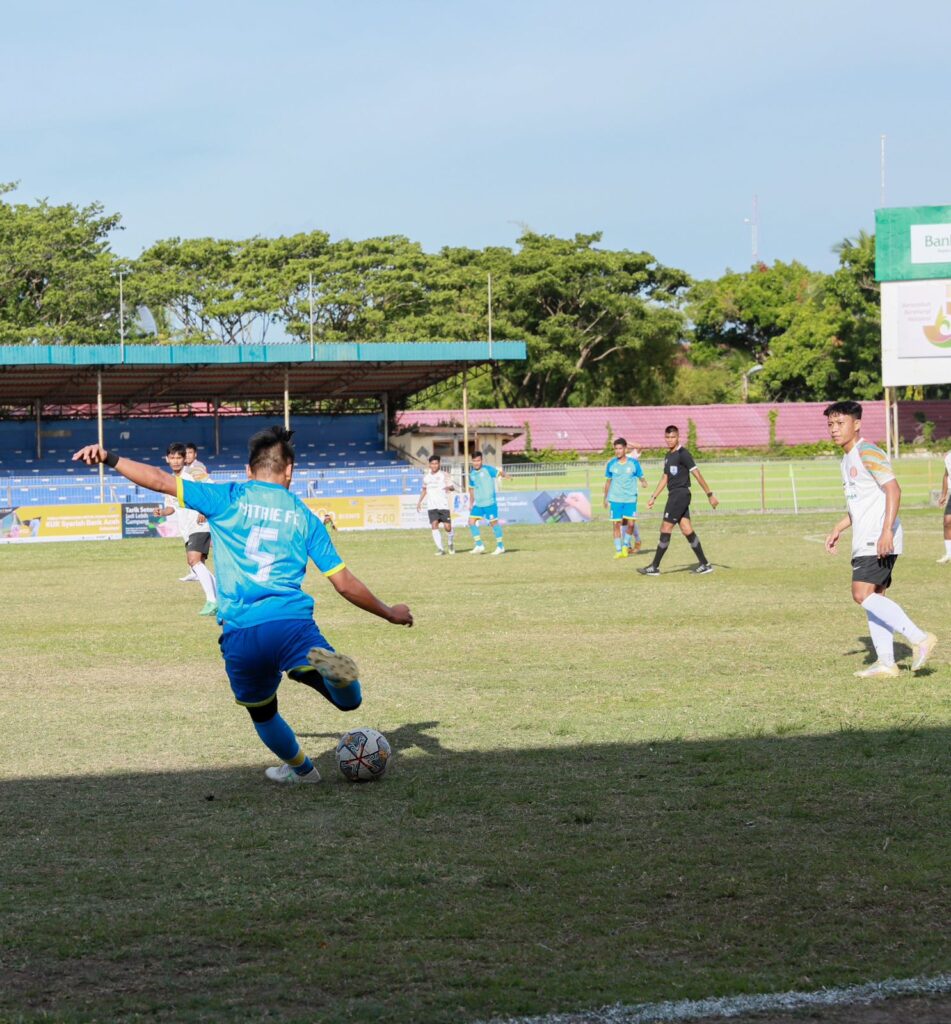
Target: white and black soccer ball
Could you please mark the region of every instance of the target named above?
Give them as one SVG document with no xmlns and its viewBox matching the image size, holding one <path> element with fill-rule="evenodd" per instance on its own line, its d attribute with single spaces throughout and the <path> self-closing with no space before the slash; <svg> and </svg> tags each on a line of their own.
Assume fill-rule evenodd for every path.
<svg viewBox="0 0 951 1024">
<path fill-rule="evenodd" d="M 389 743 L 381 733 L 371 728 L 359 728 L 346 733 L 338 742 L 335 755 L 338 768 L 348 781 L 367 781 L 378 778 L 384 774 L 392 753 Z"/>
</svg>

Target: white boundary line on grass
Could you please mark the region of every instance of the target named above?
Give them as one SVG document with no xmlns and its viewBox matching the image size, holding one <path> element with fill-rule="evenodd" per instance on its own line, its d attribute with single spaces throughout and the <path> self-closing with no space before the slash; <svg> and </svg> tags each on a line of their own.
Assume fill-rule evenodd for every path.
<svg viewBox="0 0 951 1024">
<path fill-rule="evenodd" d="M 951 973 L 936 976 L 886 980 L 845 987 L 824 989 L 814 992 L 792 992 L 705 998 L 700 1000 L 667 1001 L 626 1006 L 617 1004 L 595 1010 L 505 1019 L 495 1018 L 492 1024 L 663 1024 L 710 1019 L 728 1020 L 739 1016 L 777 1011 L 794 1011 L 802 1009 L 866 1004 L 901 996 L 929 996 L 951 994 Z"/>
</svg>

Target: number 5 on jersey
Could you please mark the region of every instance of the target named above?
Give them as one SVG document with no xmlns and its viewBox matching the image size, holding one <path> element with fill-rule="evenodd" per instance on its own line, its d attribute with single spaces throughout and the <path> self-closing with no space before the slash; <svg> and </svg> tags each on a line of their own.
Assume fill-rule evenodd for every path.
<svg viewBox="0 0 951 1024">
<path fill-rule="evenodd" d="M 275 541 L 279 538 L 279 532 L 275 527 L 255 526 L 251 530 L 245 548 L 245 555 L 259 566 L 258 571 L 251 578 L 258 582 L 264 582 L 268 580 L 276 555 L 262 550 L 262 542 Z"/>
</svg>

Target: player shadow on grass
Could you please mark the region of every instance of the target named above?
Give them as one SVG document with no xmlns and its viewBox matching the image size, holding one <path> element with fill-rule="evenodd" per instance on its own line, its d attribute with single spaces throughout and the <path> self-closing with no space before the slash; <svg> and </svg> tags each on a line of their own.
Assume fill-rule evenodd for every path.
<svg viewBox="0 0 951 1024">
<path fill-rule="evenodd" d="M 867 635 L 862 635 L 855 638 L 860 647 L 843 652 L 845 656 L 853 656 L 865 653 L 864 665 L 871 665 L 878 660 L 871 638 Z M 913 654 L 911 647 L 897 639 L 894 644 L 894 653 L 896 662 L 909 657 Z M 930 671 L 926 667 L 925 672 Z"/>
<path fill-rule="evenodd" d="M 448 752 L 437 737 L 428 735 L 427 732 L 438 727 L 439 721 L 427 721 L 429 722 L 408 723 L 393 729 L 387 729 L 385 735 L 394 753 L 400 753 L 416 748 L 427 754 L 433 755 Z M 341 734 L 328 732 L 298 732 L 300 739 L 331 739 L 334 749 Z"/>
<path fill-rule="evenodd" d="M 846 727 L 821 735 L 803 734 L 799 720 L 777 709 L 768 732 L 705 740 L 612 741 L 614 726 L 596 739 L 540 746 L 542 733 L 491 733 L 487 750 L 446 751 L 430 733 L 438 722 L 415 722 L 388 731 L 395 746 L 428 751 L 399 760 L 380 782 L 355 787 L 328 770 L 320 787 L 276 787 L 265 782 L 262 762 L 198 767 L 207 753 L 182 749 L 186 770 L 148 770 L 152 760 L 165 758 L 165 735 L 146 732 L 135 742 L 144 768 L 95 774 L 29 775 L 0 782 L 0 891 L 12 912 L 0 931 L 0 1019 L 265 1020 L 314 1020 L 459 1021 L 671 997 L 818 987 L 853 980 L 911 976 L 946 962 L 947 921 L 951 919 L 946 837 L 951 831 L 945 764 L 951 729 L 912 724 L 878 731 Z M 71 743 L 98 743 L 100 734 L 91 730 Z"/>
<path fill-rule="evenodd" d="M 695 570 L 697 566 L 696 561 L 689 564 L 675 566 L 668 568 L 664 565 L 661 569 L 661 575 L 667 575 L 678 573 L 687 573 L 695 576 Z M 726 564 L 711 561 L 709 564 L 713 565 L 715 570 L 730 570 L 732 567 Z"/>
</svg>

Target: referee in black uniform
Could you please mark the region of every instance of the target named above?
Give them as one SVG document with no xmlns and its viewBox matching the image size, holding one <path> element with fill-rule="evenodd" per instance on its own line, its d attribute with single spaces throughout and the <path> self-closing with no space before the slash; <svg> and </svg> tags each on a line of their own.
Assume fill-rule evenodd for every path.
<svg viewBox="0 0 951 1024">
<path fill-rule="evenodd" d="M 699 563 L 692 571 L 696 574 L 705 574 L 713 571 L 713 566 L 707 562 L 701 544 L 690 522 L 690 478 L 693 473 L 714 509 L 720 504 L 707 484 L 690 452 L 679 443 L 679 427 L 672 425 L 665 429 L 665 440 L 668 450 L 664 460 L 664 472 L 654 492 L 648 502 L 648 508 L 652 508 L 658 496 L 666 486 L 669 492 L 663 518 L 658 546 L 651 564 L 637 570 L 641 575 L 660 576 L 659 565 L 669 546 L 674 525 L 679 524 Z"/>
</svg>

